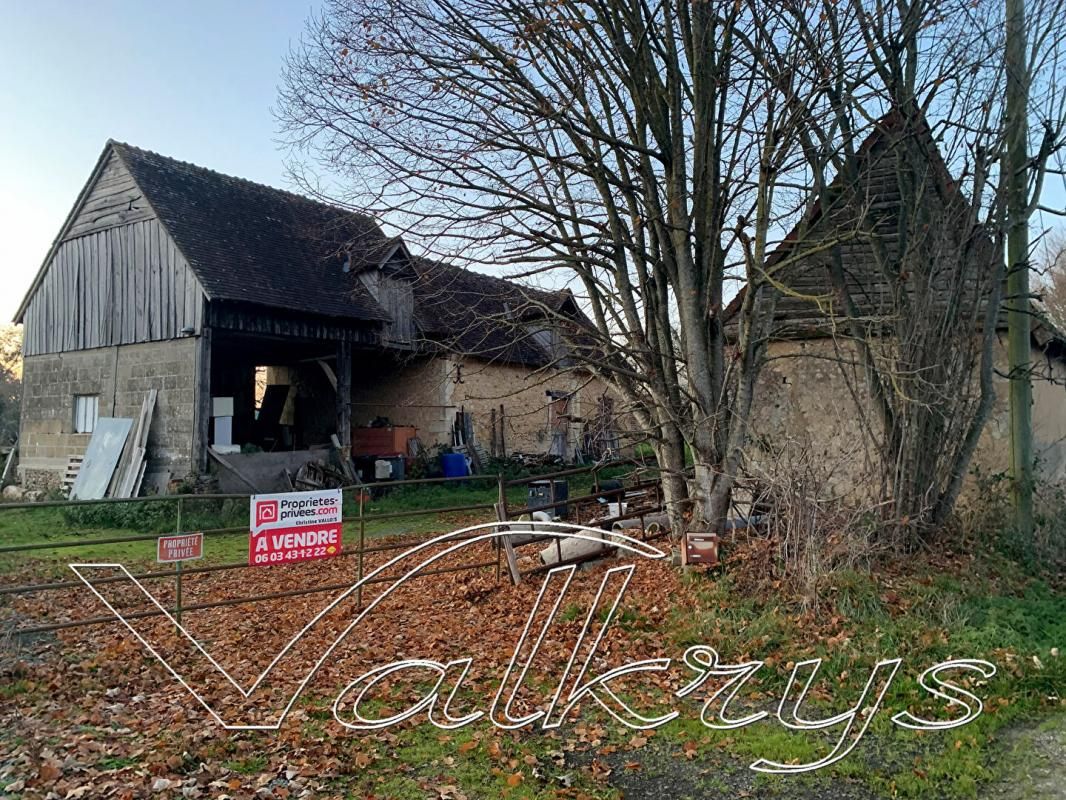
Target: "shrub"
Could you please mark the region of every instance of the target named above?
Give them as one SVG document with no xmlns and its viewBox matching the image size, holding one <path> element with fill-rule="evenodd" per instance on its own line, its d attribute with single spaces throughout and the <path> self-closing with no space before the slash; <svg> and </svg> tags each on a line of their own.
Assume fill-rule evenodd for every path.
<svg viewBox="0 0 1066 800">
<path fill-rule="evenodd" d="M 178 514 L 179 502 L 177 498 L 172 500 L 107 502 L 81 505 L 73 504 L 63 509 L 63 516 L 68 524 L 78 529 L 124 529 L 147 533 L 164 533 L 178 530 Z M 181 501 L 182 514 L 180 529 L 185 531 L 237 527 L 248 523 L 248 506 L 246 501 L 184 495 Z"/>
</svg>

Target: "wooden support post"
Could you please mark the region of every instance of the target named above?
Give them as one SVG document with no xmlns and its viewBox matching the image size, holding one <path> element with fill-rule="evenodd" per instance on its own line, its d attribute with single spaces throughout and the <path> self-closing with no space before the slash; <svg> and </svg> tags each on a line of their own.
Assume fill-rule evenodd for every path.
<svg viewBox="0 0 1066 800">
<path fill-rule="evenodd" d="M 496 409 L 490 409 L 490 425 L 491 429 L 490 450 L 490 454 L 492 458 L 498 458 L 497 445 L 497 434 Z"/>
<path fill-rule="evenodd" d="M 501 558 L 502 560 L 503 549 L 498 538 L 494 542 L 494 548 L 496 557 L 495 574 L 495 579 L 498 584 L 501 577 L 502 569 Z"/>
<path fill-rule="evenodd" d="M 182 562 L 178 560 L 175 564 L 176 581 L 175 596 L 175 614 L 177 622 L 180 626 L 182 617 Z M 175 532 L 180 535 L 182 532 L 182 521 L 183 499 L 180 495 L 177 501 L 177 518 Z"/>
<path fill-rule="evenodd" d="M 196 383 L 194 387 L 194 437 L 192 459 L 199 473 L 204 474 L 208 471 L 209 458 L 208 453 L 210 441 L 212 351 L 212 329 L 205 325 L 201 330 L 196 349 Z"/>
<path fill-rule="evenodd" d="M 358 575 L 357 580 L 362 581 L 364 573 L 365 526 L 364 512 L 365 494 L 363 487 L 357 487 L 359 499 L 358 509 L 359 529 Z M 357 590 L 357 608 L 362 608 L 362 585 L 360 584 Z"/>
<path fill-rule="evenodd" d="M 336 382 L 336 431 L 342 450 L 342 455 L 350 452 L 351 442 L 351 395 L 352 373 L 352 350 L 351 343 L 347 341 L 339 341 L 337 345 Z"/>
<path fill-rule="evenodd" d="M 505 535 L 502 539 L 504 551 L 509 569 L 514 585 L 518 585 L 521 581 L 521 576 L 518 569 L 516 556 L 509 535 Z M 508 521 L 507 509 L 506 486 L 503 474 L 497 474 L 498 491 L 498 499 L 496 506 L 498 521 L 502 523 Z M 501 529 L 505 526 L 500 525 Z"/>
<path fill-rule="evenodd" d="M 505 435 L 505 415 L 504 404 L 500 405 L 498 421 L 499 420 L 500 453 L 500 458 L 505 459 L 507 458 L 507 453 Z"/>
</svg>

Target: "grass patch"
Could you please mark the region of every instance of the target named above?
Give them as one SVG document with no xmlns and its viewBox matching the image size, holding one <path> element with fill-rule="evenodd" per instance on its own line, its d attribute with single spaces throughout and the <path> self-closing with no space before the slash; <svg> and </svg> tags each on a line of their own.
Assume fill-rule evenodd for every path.
<svg viewBox="0 0 1066 800">
<path fill-rule="evenodd" d="M 156 550 L 155 537 L 181 531 L 207 531 L 203 564 L 244 562 L 247 558 L 248 501 L 243 499 L 222 499 L 182 494 L 173 499 L 27 508 L 6 508 L 0 503 L 0 547 L 26 545 L 60 545 L 25 551 L 0 553 L 0 573 L 10 572 L 27 565 L 49 568 L 56 574 L 63 572 L 70 561 L 113 560 L 132 565 L 154 564 Z M 396 487 L 375 487 L 374 495 L 364 505 L 363 535 L 368 539 L 397 535 L 428 535 L 471 524 L 471 516 L 486 522 L 496 518 L 491 508 L 462 514 L 423 513 L 436 509 L 482 505 L 489 506 L 497 500 L 498 489 L 495 476 L 473 476 L 468 481 Z M 344 493 L 344 540 L 349 549 L 359 542 L 358 501 L 354 490 Z M 594 488 L 592 475 L 582 474 L 570 478 L 570 496 L 590 494 Z M 506 490 L 511 507 L 523 507 L 528 501 L 528 488 L 516 485 Z M 74 545 L 79 541 L 131 538 L 138 536 L 150 536 L 143 541 Z M 600 478 L 607 479 L 624 473 L 625 467 L 603 470 Z M 379 517 L 410 512 L 410 516 L 383 519 Z M 234 528 L 231 533 L 209 533 Z"/>
<path fill-rule="evenodd" d="M 139 763 L 139 759 L 128 757 L 107 757 L 94 764 L 95 768 L 102 771 L 116 771 L 135 766 Z"/>
<path fill-rule="evenodd" d="M 892 590 L 877 576 L 849 571 L 832 576 L 827 606 L 814 615 L 798 613 L 780 593 L 755 598 L 734 593 L 729 576 L 700 585 L 700 609 L 675 611 L 672 631 L 678 645 L 705 643 L 718 649 L 724 661 L 735 663 L 751 658 L 766 659 L 768 667 L 749 681 L 732 716 L 739 717 L 756 707 L 774 712 L 793 663 L 808 658 L 823 658 L 817 681 L 802 711 L 814 720 L 846 710 L 857 699 L 876 662 L 883 658 L 901 657 L 902 665 L 864 739 L 844 761 L 813 774 L 811 780 L 828 785 L 839 779 L 861 779 L 869 788 L 894 798 L 980 798 L 982 785 L 999 775 L 995 743 L 1006 726 L 1061 709 L 1060 697 L 1066 688 L 1066 658 L 1052 654 L 1066 641 L 1066 599 L 1047 584 L 988 552 L 955 571 L 945 571 L 942 564 L 913 560 L 891 579 Z M 930 721 L 957 718 L 961 712 L 930 696 L 917 682 L 922 672 L 935 664 L 960 658 L 988 660 L 998 671 L 989 682 L 967 686 L 984 702 L 984 712 L 964 728 L 919 734 L 893 725 L 890 716 L 904 709 Z M 815 732 L 785 733 L 779 723 L 765 720 L 729 733 L 729 753 L 742 757 L 808 761 L 830 753 L 832 742 Z M 948 676 L 957 683 L 973 673 L 955 672 Z M 685 736 L 700 733 L 689 722 Z"/>
<path fill-rule="evenodd" d="M 644 637 L 675 659 L 693 644 L 716 648 L 724 664 L 762 659 L 766 666 L 748 681 L 729 712 L 734 719 L 765 710 L 771 716 L 738 730 L 710 730 L 698 718 L 708 687 L 681 701 L 640 690 L 625 696 L 638 708 L 655 714 L 675 707 L 681 715 L 658 731 L 646 749 L 627 750 L 634 735 L 589 701 L 553 735 L 535 727 L 504 733 L 483 720 L 455 732 L 437 730 L 420 715 L 415 723 L 390 728 L 386 735 L 337 734 L 328 703 L 309 705 L 303 731 L 310 740 L 330 738 L 344 767 L 330 783 L 336 796 L 410 798 L 462 793 L 469 797 L 548 797 L 566 787 L 572 796 L 614 797 L 618 791 L 588 768 L 592 759 L 613 759 L 614 780 L 636 762 L 667 792 L 684 768 L 703 789 L 734 796 L 831 796 L 837 786 L 861 784 L 864 793 L 919 800 L 983 797 L 988 783 L 1006 774 L 1001 745 L 1009 728 L 1062 718 L 1066 658 L 1055 653 L 1066 645 L 1066 598 L 1052 582 L 989 550 L 972 555 L 933 553 L 879 566 L 876 572 L 845 571 L 827 577 L 819 609 L 804 610 L 783 585 L 752 592 L 737 569 L 682 576 L 696 602 L 673 605 L 662 625 L 650 630 L 647 609 L 622 604 L 613 625 Z M 845 760 L 811 774 L 790 777 L 754 775 L 746 767 L 761 757 L 783 763 L 810 763 L 830 753 L 840 730 L 787 731 L 773 716 L 795 661 L 823 659 L 813 688 L 800 712 L 809 719 L 825 719 L 853 706 L 878 660 L 901 657 L 900 668 L 865 737 Z M 472 514 L 379 519 L 386 514 L 495 501 L 495 481 L 390 490 L 366 503 L 365 536 L 438 531 L 469 522 Z M 961 729 L 919 733 L 894 726 L 890 717 L 903 709 L 925 719 L 947 720 L 959 714 L 923 690 L 917 678 L 932 665 L 957 658 L 984 659 L 998 667 L 995 678 L 968 686 L 984 703 L 984 713 Z M 71 532 L 69 518 L 61 508 L 0 510 L 0 543 L 129 536 L 158 523 L 146 518 L 81 520 L 87 527 Z M 121 560 L 152 559 L 153 542 L 43 550 L 0 558 L 0 569 L 33 559 L 113 556 Z M 274 743 L 246 751 L 228 750 L 223 766 L 242 775 L 260 774 L 271 761 Z M 208 538 L 208 559 L 242 561 L 246 554 L 246 535 Z M 190 511 L 183 519 L 216 525 L 242 519 L 246 505 Z M 603 726 L 603 744 L 573 746 L 577 727 Z M 32 691 L 26 681 L 0 682 L 0 697 L 9 700 Z M 571 602 L 560 610 L 563 622 L 582 622 L 588 608 Z M 491 697 L 461 693 L 459 706 L 486 709 Z M 529 686 L 547 696 L 555 685 L 531 674 Z M 358 521 L 347 521 L 344 541 L 350 546 L 358 540 Z M 510 499 L 515 506 L 525 501 L 525 487 L 513 487 Z M 572 480 L 571 495 L 587 493 L 592 487 Z M 112 770 L 134 765 L 132 760 L 116 758 Z M 398 689 L 393 701 L 401 703 L 411 696 Z M 624 653 L 626 660 L 639 660 L 647 653 Z M 412 688 L 424 692 L 430 685 L 417 681 Z M 371 702 L 363 711 L 385 711 Z M 349 516 L 358 507 L 346 498 Z"/>
<path fill-rule="evenodd" d="M 256 755 L 240 759 L 224 761 L 223 765 L 225 768 L 243 775 L 252 775 L 261 773 L 267 767 L 268 761 L 265 756 Z"/>
</svg>

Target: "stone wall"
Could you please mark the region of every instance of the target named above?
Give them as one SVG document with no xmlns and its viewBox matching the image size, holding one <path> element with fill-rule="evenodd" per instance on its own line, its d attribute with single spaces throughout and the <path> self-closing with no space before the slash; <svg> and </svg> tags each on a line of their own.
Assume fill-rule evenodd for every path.
<svg viewBox="0 0 1066 800">
<path fill-rule="evenodd" d="M 473 414 L 476 437 L 487 446 L 491 441 L 491 424 L 492 410 L 504 406 L 504 428 L 505 444 L 508 452 L 547 453 L 551 439 L 548 410 L 550 402 L 547 392 L 574 392 L 574 397 L 569 406 L 569 414 L 575 418 L 596 412 L 596 398 L 603 393 L 603 387 L 597 382 L 590 383 L 586 377 L 577 374 L 555 371 L 537 371 L 526 367 L 503 364 L 489 364 L 468 359 L 453 362 L 449 372 L 454 376 L 456 363 L 461 365 L 462 382 L 451 386 L 451 405 L 456 409 L 461 407 Z M 580 424 L 574 424 L 570 431 L 571 447 L 580 440 Z"/>
<path fill-rule="evenodd" d="M 602 386 L 589 384 L 586 378 L 559 372 L 541 373 L 527 367 L 451 357 L 413 358 L 399 363 L 361 359 L 357 354 L 353 370 L 352 403 L 352 427 L 365 425 L 378 416 L 389 418 L 394 425 L 415 425 L 423 445 L 450 444 L 455 412 L 464 409 L 473 415 L 476 438 L 488 449 L 491 444 L 492 412 L 504 406 L 506 447 L 508 451 L 547 452 L 551 436 L 548 429 L 548 390 L 578 392 L 569 412 L 575 416 L 595 413 L 596 399 L 603 391 Z"/>
<path fill-rule="evenodd" d="M 850 363 L 842 367 L 842 361 L 857 361 L 846 342 L 834 342 L 831 338 L 774 343 L 769 348 L 770 360 L 760 375 L 748 449 L 748 462 L 755 472 L 788 469 L 787 465 L 769 463 L 767 447 L 779 450 L 788 443 L 793 454 L 805 450 L 808 459 L 815 459 L 822 474 L 830 477 L 825 487 L 840 495 L 866 500 L 874 494 L 879 466 L 876 446 L 880 428 L 861 370 Z M 1034 375 L 1034 448 L 1044 480 L 1066 481 L 1066 366 L 1034 350 L 1033 355 L 1038 367 Z M 986 475 L 1006 472 L 1010 458 L 1010 435 L 1007 379 L 995 376 L 996 401 L 970 468 Z M 1006 373 L 1005 338 L 997 346 L 997 372 Z M 970 479 L 966 491 L 971 494 L 975 484 Z"/>
<path fill-rule="evenodd" d="M 378 417 L 388 418 L 395 426 L 415 426 L 423 445 L 430 446 L 437 443 L 450 443 L 447 415 L 451 381 L 447 371 L 447 360 L 438 358 L 413 358 L 397 362 L 390 360 L 370 358 L 357 353 L 353 365 L 351 394 L 352 398 L 351 423 L 353 428 L 365 426 Z"/>
<path fill-rule="evenodd" d="M 1066 365 L 1059 361 L 1049 359 L 1041 353 L 1034 352 L 1034 359 L 1037 365 L 1033 383 L 1033 423 L 1034 449 L 1040 472 L 1046 479 L 1057 482 L 1066 481 Z M 1009 448 L 1009 420 L 1007 409 L 1005 385 L 1001 392 L 1000 424 L 1003 432 L 1002 437 Z M 1004 373 L 1006 368 L 1005 346 L 1001 349 Z M 1009 457 L 1009 450 L 1005 450 L 1004 458 Z"/>
<path fill-rule="evenodd" d="M 196 337 L 173 340 L 27 357 L 24 361 L 19 473 L 22 484 L 35 487 L 58 486 L 71 455 L 83 454 L 92 435 L 73 433 L 74 395 L 99 395 L 99 416 L 137 418 L 147 389 L 156 388 L 159 394 L 149 433 L 147 481 L 168 475 L 179 479 L 192 471 L 196 368 Z"/>
</svg>

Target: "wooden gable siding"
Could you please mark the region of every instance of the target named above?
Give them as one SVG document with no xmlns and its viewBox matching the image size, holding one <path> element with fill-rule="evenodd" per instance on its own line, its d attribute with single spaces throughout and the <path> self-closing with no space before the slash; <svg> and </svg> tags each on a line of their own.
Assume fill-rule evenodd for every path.
<svg viewBox="0 0 1066 800">
<path fill-rule="evenodd" d="M 178 338 L 188 326 L 199 332 L 202 323 L 204 296 L 198 280 L 160 223 L 153 219 L 101 230 L 59 243 L 24 313 L 24 352 L 27 356 Z"/>
<path fill-rule="evenodd" d="M 99 175 L 64 233 L 64 239 L 72 239 L 116 226 L 152 219 L 155 215 L 134 179 L 115 152 L 111 152 L 100 169 Z"/>
<path fill-rule="evenodd" d="M 397 275 L 391 275 L 382 270 L 373 270 L 362 273 L 359 277 L 363 284 L 381 307 L 389 314 L 391 321 L 385 324 L 382 338 L 386 345 L 401 348 L 412 348 L 415 337 L 414 306 L 414 291 L 411 282 Z"/>
<path fill-rule="evenodd" d="M 900 182 L 906 153 L 890 134 L 871 146 L 863 161 L 856 185 L 844 186 L 838 176 L 830 191 L 834 202 L 826 212 L 819 212 L 793 254 L 791 242 L 784 243 L 768 262 L 773 266 L 778 255 L 787 258 L 796 254 L 799 260 L 773 272 L 773 277 L 788 289 L 778 294 L 772 335 L 790 339 L 831 334 L 845 324 L 846 313 L 836 292 L 830 272 L 834 252 L 839 252 L 844 281 L 861 318 L 872 324 L 892 324 L 903 295 L 927 297 L 929 302 L 967 309 L 967 313 L 982 309 L 987 296 L 989 269 L 997 257 L 992 241 L 978 231 L 968 231 L 967 200 L 952 187 L 933 141 L 926 135 L 922 151 L 928 154 L 925 163 L 908 175 L 919 189 L 923 209 L 935 222 L 932 228 L 912 230 L 912 245 L 923 239 L 929 252 L 942 252 L 946 257 L 932 259 L 917 271 L 905 271 L 900 264 L 900 220 L 903 198 Z M 871 240 L 875 236 L 885 261 L 883 269 Z M 735 336 L 735 318 L 727 322 L 729 332 Z M 803 250 L 810 250 L 812 255 L 802 257 Z"/>
</svg>

